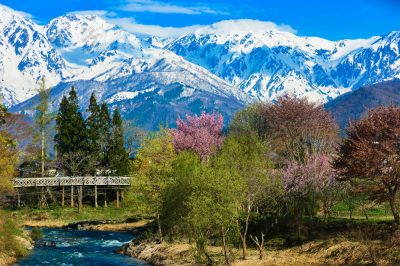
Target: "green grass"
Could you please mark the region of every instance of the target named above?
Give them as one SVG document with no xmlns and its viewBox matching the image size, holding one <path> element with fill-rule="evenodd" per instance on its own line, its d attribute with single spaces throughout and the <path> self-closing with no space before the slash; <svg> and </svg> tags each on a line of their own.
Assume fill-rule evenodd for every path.
<svg viewBox="0 0 400 266">
<path fill-rule="evenodd" d="M 51 207 L 48 209 L 38 209 L 26 208 L 15 210 L 9 211 L 18 219 L 27 219 L 40 221 L 41 220 L 56 220 L 68 223 L 73 222 L 88 220 L 103 220 L 124 221 L 129 218 L 138 216 L 136 212 L 125 208 L 104 207 L 100 207 L 96 208 L 89 206 L 84 206 L 81 212 L 79 214 L 76 208 L 72 208 L 68 207 L 64 208 L 58 207 Z"/>
<path fill-rule="evenodd" d="M 18 224 L 10 214 L 0 210 L 0 254 L 2 253 L 6 255 L 11 256 L 20 257 L 26 255 L 28 251 L 27 251 L 25 247 L 21 246 L 17 239 L 18 236 L 22 236 L 22 232 Z"/>
</svg>

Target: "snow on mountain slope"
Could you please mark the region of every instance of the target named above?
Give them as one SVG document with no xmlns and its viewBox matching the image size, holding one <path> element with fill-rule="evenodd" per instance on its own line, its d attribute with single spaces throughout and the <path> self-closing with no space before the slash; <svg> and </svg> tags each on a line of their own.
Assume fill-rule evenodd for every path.
<svg viewBox="0 0 400 266">
<path fill-rule="evenodd" d="M 202 66 L 246 92 L 255 99 L 268 100 L 274 100 L 279 96 L 289 93 L 300 96 L 306 96 L 317 102 L 325 102 L 360 86 L 392 78 L 400 72 L 398 67 L 399 63 L 398 47 L 400 42 L 397 32 L 381 37 L 373 37 L 369 39 L 330 41 L 315 37 L 300 37 L 288 32 L 273 29 L 265 22 L 250 20 L 233 20 L 220 22 L 197 30 L 176 40 L 165 47 L 194 63 Z"/>
<path fill-rule="evenodd" d="M 37 86 L 36 82 L 40 79 L 41 76 L 46 76 L 48 83 L 52 84 L 56 84 L 62 79 L 66 72 L 64 61 L 48 41 L 43 33 L 43 29 L 19 13 L 12 10 L 7 7 L 0 5 L 0 93 L 3 97 L 4 102 L 9 105 L 31 97 L 36 93 Z"/>
<path fill-rule="evenodd" d="M 199 29 L 176 40 L 139 36 L 129 33 L 97 16 L 77 14 L 69 14 L 54 19 L 44 26 L 39 26 L 19 13 L 4 6 L 0 6 L 0 93 L 9 107 L 32 97 L 36 92 L 36 82 L 43 75 L 52 87 L 61 82 L 66 84 L 83 80 L 111 84 L 136 84 L 138 90 L 148 93 L 157 91 L 161 93 L 158 86 L 171 88 L 177 84 L 182 85 L 184 95 L 195 95 L 194 91 L 224 98 L 229 102 L 232 97 L 242 102 L 253 100 L 266 100 L 273 101 L 281 95 L 290 94 L 301 97 L 305 96 L 317 102 L 326 102 L 342 94 L 362 86 L 400 76 L 400 32 L 393 32 L 387 35 L 368 39 L 331 41 L 316 37 L 301 37 L 285 30 L 272 27 L 270 22 L 250 20 L 233 20 L 219 22 Z M 136 99 L 139 94 L 134 90 L 121 88 L 116 94 L 107 94 L 109 98 L 103 98 L 110 103 Z"/>
<path fill-rule="evenodd" d="M 187 87 L 191 87 L 225 97 L 236 97 L 240 101 L 249 101 L 248 97 L 242 92 L 203 68 L 187 61 L 174 53 L 157 47 L 147 40 L 139 38 L 133 34 L 129 33 L 97 16 L 89 15 L 69 14 L 54 19 L 44 26 L 38 26 L 17 12 L 3 6 L 0 10 L 0 23 L 2 30 L 0 37 L 0 62 L 2 66 L 0 73 L 2 94 L 5 100 L 6 105 L 11 106 L 30 98 L 36 93 L 36 82 L 40 77 L 45 76 L 48 83 L 53 86 L 62 81 L 67 82 L 83 80 L 89 80 L 101 82 L 111 81 L 144 73 L 152 73 L 145 77 L 149 78 L 149 83 L 153 82 L 167 86 L 171 84 L 180 83 Z M 143 87 L 143 91 L 155 89 Z M 121 93 L 119 99 L 124 95 L 133 95 Z M 147 83 L 142 81 L 141 86 Z"/>
</svg>

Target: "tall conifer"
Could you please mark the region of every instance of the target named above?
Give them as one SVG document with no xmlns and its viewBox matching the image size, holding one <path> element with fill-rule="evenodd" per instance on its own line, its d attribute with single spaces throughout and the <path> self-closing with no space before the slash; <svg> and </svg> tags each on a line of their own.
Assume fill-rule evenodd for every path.
<svg viewBox="0 0 400 266">
<path fill-rule="evenodd" d="M 110 157 L 110 163 L 111 169 L 115 175 L 125 175 L 129 174 L 129 156 L 124 146 L 124 136 L 123 132 L 122 119 L 118 110 L 119 109 L 115 109 L 114 112 L 112 122 L 112 134 L 111 138 Z"/>
<path fill-rule="evenodd" d="M 74 88 L 72 86 L 68 99 L 64 96 L 61 101 L 59 111 L 56 120 L 56 137 L 55 135 L 56 148 L 58 155 L 62 155 L 66 153 L 82 152 L 87 150 L 87 135 L 85 122 L 81 113 L 79 110 L 78 98 Z"/>
<path fill-rule="evenodd" d="M 91 162 L 91 167 L 93 172 L 100 164 L 101 160 L 101 141 L 100 137 L 101 119 L 100 114 L 101 116 L 101 111 L 100 107 L 97 103 L 94 93 L 91 94 L 89 106 L 87 110 L 89 113 L 88 117 L 86 121 L 87 126 L 87 130 L 88 152 L 90 152 Z"/>
<path fill-rule="evenodd" d="M 110 148 L 111 136 L 111 120 L 108 107 L 107 106 L 105 102 L 103 102 L 100 108 L 100 126 L 99 130 L 100 134 L 100 165 L 104 170 L 110 168 L 109 157 Z"/>
</svg>

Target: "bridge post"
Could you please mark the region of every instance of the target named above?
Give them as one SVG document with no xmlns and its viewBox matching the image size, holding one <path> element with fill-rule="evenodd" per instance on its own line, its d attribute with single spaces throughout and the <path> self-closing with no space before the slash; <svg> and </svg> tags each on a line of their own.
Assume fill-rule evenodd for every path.
<svg viewBox="0 0 400 266">
<path fill-rule="evenodd" d="M 94 188 L 94 194 L 95 208 L 99 207 L 98 206 L 97 197 L 98 197 L 97 192 L 97 185 L 95 185 Z"/>
<path fill-rule="evenodd" d="M 80 213 L 82 210 L 82 197 L 83 191 L 82 193 L 83 188 L 82 186 L 78 186 L 78 212 Z"/>
<path fill-rule="evenodd" d="M 105 188 L 104 193 L 104 207 L 107 207 L 107 188 Z"/>
<path fill-rule="evenodd" d="M 16 189 L 17 195 L 17 203 L 19 209 L 21 207 L 21 203 L 19 189 L 18 188 Z"/>
<path fill-rule="evenodd" d="M 70 205 L 72 209 L 74 206 L 74 188 L 75 187 L 71 186 L 70 201 Z"/>
<path fill-rule="evenodd" d="M 120 208 L 120 202 L 119 199 L 120 201 L 119 197 L 120 193 L 119 188 L 117 188 L 116 193 L 116 208 Z"/>
<path fill-rule="evenodd" d="M 62 193 L 61 206 L 64 207 L 65 199 L 65 188 L 66 187 L 62 186 Z"/>
</svg>

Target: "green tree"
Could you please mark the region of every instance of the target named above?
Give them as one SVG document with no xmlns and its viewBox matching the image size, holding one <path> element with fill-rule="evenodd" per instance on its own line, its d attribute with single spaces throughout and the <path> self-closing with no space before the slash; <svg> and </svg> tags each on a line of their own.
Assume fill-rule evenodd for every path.
<svg viewBox="0 0 400 266">
<path fill-rule="evenodd" d="M 130 167 L 129 156 L 124 146 L 124 142 L 123 121 L 117 108 L 114 111 L 112 122 L 112 127 L 111 144 L 109 153 L 109 157 L 110 167 L 114 175 L 127 175 L 130 171 Z"/>
<path fill-rule="evenodd" d="M 139 205 L 142 210 L 146 213 L 154 215 L 156 218 L 158 226 L 158 237 L 162 242 L 163 236 L 160 220 L 160 211 L 163 200 L 163 196 L 166 188 L 171 184 L 173 176 L 172 175 L 172 163 L 176 157 L 172 136 L 166 128 L 161 127 L 159 131 L 151 134 L 144 139 L 139 148 L 136 157 L 134 170 L 134 180 L 131 195 L 135 197 L 135 206 Z"/>
<path fill-rule="evenodd" d="M 0 94 L 0 126 L 6 122 L 5 120 L 7 113 L 7 109 L 4 105 L 2 101 L 2 97 Z"/>
<path fill-rule="evenodd" d="M 87 152 L 87 138 L 86 125 L 82 115 L 79 109 L 78 99 L 74 87 L 72 87 L 68 98 L 65 96 L 63 96 L 58 113 L 56 119 L 56 125 L 55 146 L 57 153 L 57 160 L 62 160 L 64 155 L 68 155 L 70 158 L 74 153 L 81 154 Z M 66 174 L 72 174 L 67 171 L 66 170 Z"/>
<path fill-rule="evenodd" d="M 88 150 L 92 159 L 93 165 L 91 165 L 91 172 L 95 172 L 96 168 L 101 164 L 101 135 L 100 130 L 102 126 L 101 113 L 101 108 L 97 103 L 96 98 L 94 93 L 92 93 L 90 99 L 89 106 L 87 110 L 89 114 L 87 120 L 86 118 L 87 132 Z"/>
<path fill-rule="evenodd" d="M 0 192 L 6 191 L 8 190 L 12 190 L 12 184 L 11 180 L 14 176 L 16 167 L 18 163 L 18 151 L 16 143 L 12 139 L 6 132 L 0 130 Z M 0 102 L 0 126 L 5 125 L 5 120 L 3 123 L 2 119 L 4 119 L 7 114 L 7 112 Z"/>
<path fill-rule="evenodd" d="M 272 160 L 268 156 L 268 148 L 254 132 L 246 135 L 231 134 L 225 141 L 220 153 L 216 158 L 216 162 L 218 167 L 230 172 L 230 175 L 235 178 L 236 182 L 239 184 L 241 196 L 239 197 L 238 206 L 240 213 L 238 230 L 241 242 L 243 259 L 246 259 L 247 251 L 247 241 L 250 217 L 258 201 L 269 185 L 274 185 L 277 183 L 272 181 L 271 173 L 273 166 Z"/>
<path fill-rule="evenodd" d="M 110 115 L 109 110 L 105 102 L 103 102 L 100 108 L 99 130 L 100 138 L 100 165 L 103 170 L 104 171 L 110 168 L 109 155 L 110 149 L 111 135 L 111 131 L 112 127 Z"/>
<path fill-rule="evenodd" d="M 45 79 L 42 77 L 38 93 L 38 103 L 35 109 L 36 113 L 35 122 L 40 131 L 41 155 L 41 173 L 42 177 L 44 176 L 45 166 L 45 162 L 47 158 L 47 146 L 46 139 L 48 127 L 52 120 L 53 116 L 49 111 L 50 91 L 46 87 Z"/>
<path fill-rule="evenodd" d="M 237 231 L 237 220 L 239 216 L 237 205 L 240 197 L 241 183 L 236 177 L 231 175 L 231 170 L 226 167 L 227 165 L 221 157 L 215 162 L 211 162 L 208 164 L 203 164 L 198 156 L 189 152 L 182 152 L 178 156 L 173 165 L 173 173 L 174 181 L 166 190 L 163 203 L 162 220 L 167 230 L 167 233 L 178 234 L 195 240 L 197 250 L 199 257 L 206 257 L 209 263 L 213 263 L 207 251 L 207 245 L 211 237 L 219 236 L 222 240 L 225 260 L 227 264 L 231 264 L 231 257 L 228 250 L 228 235 Z"/>
</svg>

